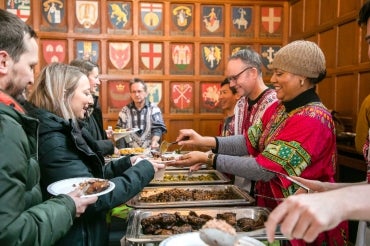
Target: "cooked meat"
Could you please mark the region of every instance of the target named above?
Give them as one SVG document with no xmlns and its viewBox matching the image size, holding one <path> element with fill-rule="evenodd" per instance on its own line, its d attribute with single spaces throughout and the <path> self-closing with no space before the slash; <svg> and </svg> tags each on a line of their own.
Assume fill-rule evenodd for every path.
<svg viewBox="0 0 370 246">
<path fill-rule="evenodd" d="M 236 225 L 236 213 L 228 212 L 226 212 L 222 214 L 217 214 L 216 217 L 216 219 L 220 219 L 224 220 L 229 224 L 232 226 Z"/>
<path fill-rule="evenodd" d="M 248 218 L 241 218 L 236 221 L 236 213 L 228 212 L 217 214 L 215 219 L 211 215 L 204 214 L 198 215 L 196 212 L 191 210 L 188 215 L 184 215 L 179 212 L 172 213 L 159 213 L 159 214 L 150 216 L 141 220 L 142 231 L 144 234 L 161 235 L 167 235 L 183 233 L 187 232 L 196 231 L 200 229 L 209 221 L 214 219 L 223 220 L 237 231 L 248 231 L 260 228 L 264 223 L 267 218 L 264 216 L 260 216 L 256 219 Z"/>
<path fill-rule="evenodd" d="M 188 232 L 192 232 L 193 230 L 192 226 L 188 224 L 185 224 L 181 226 L 173 226 L 172 229 L 173 234 L 179 234 Z"/>
</svg>

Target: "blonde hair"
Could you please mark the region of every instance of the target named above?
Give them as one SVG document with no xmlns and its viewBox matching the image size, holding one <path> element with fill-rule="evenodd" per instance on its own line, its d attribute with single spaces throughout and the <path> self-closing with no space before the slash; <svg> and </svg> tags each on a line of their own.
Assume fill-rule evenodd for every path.
<svg viewBox="0 0 370 246">
<path fill-rule="evenodd" d="M 61 117 L 67 120 L 72 119 L 73 122 L 77 122 L 77 118 L 74 114 L 71 107 L 71 100 L 74 94 L 80 79 L 84 74 L 76 67 L 60 63 L 52 63 L 43 68 L 36 81 L 29 97 L 29 102 L 40 108 L 44 109 Z"/>
</svg>

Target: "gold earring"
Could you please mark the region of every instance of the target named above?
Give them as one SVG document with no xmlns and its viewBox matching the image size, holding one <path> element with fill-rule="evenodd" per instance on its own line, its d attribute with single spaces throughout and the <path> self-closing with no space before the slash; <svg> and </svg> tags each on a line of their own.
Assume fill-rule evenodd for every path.
<svg viewBox="0 0 370 246">
<path fill-rule="evenodd" d="M 302 81 L 300 83 L 302 87 L 304 84 L 304 80 L 300 80 Z"/>
</svg>

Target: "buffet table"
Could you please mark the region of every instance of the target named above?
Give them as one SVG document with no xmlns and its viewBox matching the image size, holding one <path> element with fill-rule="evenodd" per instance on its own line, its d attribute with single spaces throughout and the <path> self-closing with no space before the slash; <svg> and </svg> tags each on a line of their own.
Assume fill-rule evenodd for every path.
<svg viewBox="0 0 370 246">
<path fill-rule="evenodd" d="M 154 180 L 137 195 L 127 202 L 127 205 L 133 208 L 129 214 L 126 235 L 121 241 L 121 245 L 158 245 L 164 240 L 173 235 L 183 234 L 199 230 L 206 221 L 214 218 L 221 219 L 232 216 L 231 220 L 235 222 L 234 227 L 237 231 L 249 231 L 261 228 L 269 213 L 267 209 L 255 206 L 255 200 L 250 195 L 234 185 L 230 184 L 231 180 L 221 173 L 215 170 L 209 170 L 205 169 L 192 173 L 190 178 L 186 175 L 190 174 L 187 169 L 166 170 L 165 180 L 159 181 Z M 200 199 L 193 201 L 187 197 L 183 200 L 177 199 L 176 195 L 180 196 L 193 196 Z M 161 220 L 172 219 L 171 226 L 165 225 L 161 229 Z M 287 239 L 280 234 L 276 234 L 277 243 L 272 245 L 280 245 L 279 241 Z M 252 236 L 259 240 L 267 240 L 265 235 Z M 242 227 L 246 221 L 253 224 Z"/>
</svg>

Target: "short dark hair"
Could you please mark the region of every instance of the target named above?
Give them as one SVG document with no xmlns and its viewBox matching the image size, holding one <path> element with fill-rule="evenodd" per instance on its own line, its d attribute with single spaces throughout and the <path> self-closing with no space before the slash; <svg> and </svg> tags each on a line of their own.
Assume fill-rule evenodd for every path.
<svg viewBox="0 0 370 246">
<path fill-rule="evenodd" d="M 262 59 L 259 53 L 250 48 L 244 48 L 246 49 L 242 49 L 236 52 L 229 57 L 229 61 L 231 60 L 235 60 L 239 59 L 245 64 L 248 66 L 251 66 L 257 69 L 258 73 L 261 74 L 262 72 Z"/>
<path fill-rule="evenodd" d="M 138 78 L 134 78 L 130 80 L 130 90 L 131 92 L 131 88 L 133 84 L 137 83 L 141 83 L 143 86 L 145 92 L 147 92 L 147 86 L 146 84 L 142 79 Z"/>
<path fill-rule="evenodd" d="M 370 17 L 370 1 L 368 0 L 362 5 L 362 6 L 359 12 L 358 23 L 360 26 L 365 25 L 367 25 L 367 22 Z"/>
<path fill-rule="evenodd" d="M 87 60 L 79 59 L 75 59 L 71 61 L 70 64 L 72 66 L 78 67 L 86 76 L 89 76 L 89 74 L 95 67 L 99 69 L 99 66 L 95 63 L 91 61 Z"/>
<path fill-rule="evenodd" d="M 24 37 L 28 34 L 32 38 L 37 38 L 36 32 L 29 26 L 19 18 L 15 15 L 3 9 L 0 9 L 0 50 L 5 50 L 14 61 L 17 62 L 19 61 L 20 57 L 26 50 L 24 43 Z"/>
<path fill-rule="evenodd" d="M 230 84 L 230 83 L 229 79 L 225 78 L 223 82 L 221 82 L 221 87 L 227 84 L 228 84 L 230 89 L 233 95 L 234 93 L 234 96 L 237 92 L 236 88 L 235 87 L 231 87 Z"/>
</svg>

